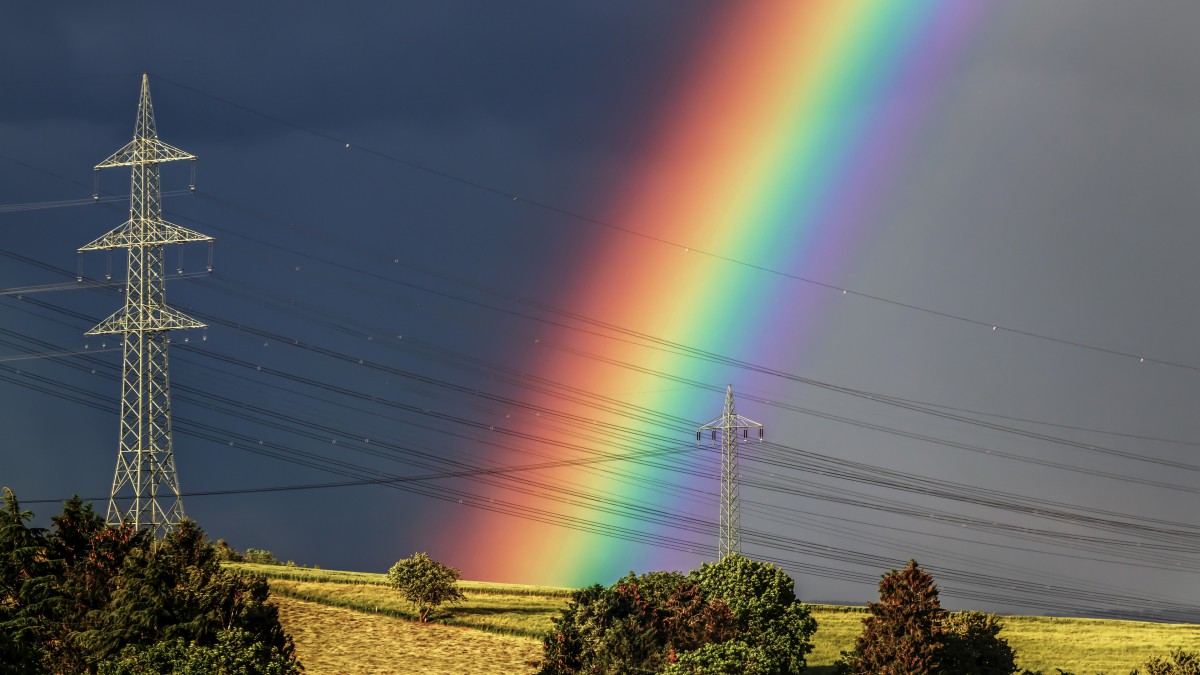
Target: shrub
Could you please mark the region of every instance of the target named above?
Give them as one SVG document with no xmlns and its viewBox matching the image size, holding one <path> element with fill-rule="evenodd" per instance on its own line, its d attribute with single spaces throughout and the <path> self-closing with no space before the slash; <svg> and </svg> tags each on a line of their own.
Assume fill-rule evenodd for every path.
<svg viewBox="0 0 1200 675">
<path fill-rule="evenodd" d="M 219 539 L 216 543 L 216 554 L 217 560 L 224 562 L 245 562 L 244 557 L 234 548 L 229 545 L 224 539 Z"/>
<path fill-rule="evenodd" d="M 631 573 L 608 588 L 597 585 L 576 591 L 549 633 L 544 638 L 539 674 L 663 672 L 672 675 L 716 675 L 720 674 L 789 675 L 802 672 L 816 625 L 807 608 L 795 599 L 793 581 L 779 568 L 735 555 L 685 575 L 673 572 L 653 572 L 641 575 Z"/>
<path fill-rule="evenodd" d="M 711 597 L 727 603 L 736 620 L 738 637 L 762 660 L 763 673 L 800 674 L 806 666 L 806 655 L 813 649 L 811 639 L 817 628 L 808 608 L 796 598 L 793 581 L 781 568 L 736 554 L 727 556 L 716 563 L 703 565 L 691 574 Z"/>
<path fill-rule="evenodd" d="M 943 622 L 944 642 L 940 672 L 966 675 L 1009 675 L 1017 670 L 1015 662 L 1015 653 L 1005 640 L 998 635 L 1003 627 L 995 615 L 969 611 L 949 613 Z"/>
<path fill-rule="evenodd" d="M 288 653 L 256 641 L 250 633 L 238 629 L 219 632 L 215 645 L 210 647 L 177 639 L 160 642 L 147 646 L 137 645 L 124 648 L 117 657 L 99 664 L 98 675 L 211 675 L 215 673 L 222 675 L 298 675 L 303 671 Z"/>
<path fill-rule="evenodd" d="M 698 649 L 680 655 L 677 661 L 669 666 L 663 671 L 663 675 L 768 675 L 774 673 L 772 659 L 762 648 L 752 647 L 743 641 L 735 639 L 723 642 L 706 644 Z"/>
<path fill-rule="evenodd" d="M 1162 657 L 1156 657 L 1147 662 L 1143 666 L 1146 675 L 1200 675 L 1200 652 L 1187 652 L 1180 648 L 1170 652 L 1169 659 Z M 1135 669 L 1130 675 L 1138 675 L 1140 671 Z"/>
<path fill-rule="evenodd" d="M 389 583 L 400 591 L 403 597 L 418 608 L 418 622 L 426 622 L 431 611 L 448 602 L 459 602 L 465 597 L 456 585 L 460 575 L 459 570 L 431 559 L 424 553 L 416 553 L 410 558 L 399 560 L 389 571 L 387 575 Z"/>
<path fill-rule="evenodd" d="M 680 655 L 709 643 L 728 639 L 735 634 L 736 619 L 723 602 L 709 600 L 699 582 L 676 572 L 653 572 L 638 576 L 631 572 L 607 589 L 597 585 L 575 592 L 562 616 L 554 620 L 555 626 L 543 639 L 544 655 L 539 672 L 545 675 L 560 675 L 583 672 L 658 672 L 679 659 Z"/>
<path fill-rule="evenodd" d="M 838 672 L 851 674 L 930 675 L 939 671 L 944 643 L 942 625 L 945 613 L 940 606 L 937 587 L 932 578 L 913 559 L 906 568 L 883 575 L 880 584 L 880 601 L 868 604 L 869 616 L 863 620 L 864 628 L 852 652 L 843 652 L 838 664 Z"/>
<path fill-rule="evenodd" d="M 243 558 L 245 562 L 258 564 L 271 565 L 279 565 L 280 563 L 270 551 L 248 548 Z"/>
</svg>

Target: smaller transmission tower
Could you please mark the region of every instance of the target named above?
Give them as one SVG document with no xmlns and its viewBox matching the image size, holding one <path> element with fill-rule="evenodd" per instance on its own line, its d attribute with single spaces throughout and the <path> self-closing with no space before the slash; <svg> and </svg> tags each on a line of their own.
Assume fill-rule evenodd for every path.
<svg viewBox="0 0 1200 675">
<path fill-rule="evenodd" d="M 211 242 L 213 238 L 162 220 L 160 163 L 182 160 L 196 160 L 195 156 L 158 140 L 147 75 L 143 74 L 134 139 L 94 168 L 131 167 L 131 183 L 129 220 L 78 251 L 127 249 L 128 259 L 124 307 L 86 333 L 90 335 L 121 335 L 124 339 L 119 451 L 107 511 L 108 524 L 128 523 L 138 529 L 151 529 L 158 538 L 184 518 L 173 453 L 167 354 L 168 331 L 204 327 L 202 323 L 166 305 L 163 268 L 163 245 L 202 241 Z"/>
<path fill-rule="evenodd" d="M 741 540 L 739 490 L 740 477 L 739 468 L 739 443 L 749 440 L 750 429 L 757 429 L 757 437 L 760 442 L 763 438 L 763 425 L 736 413 L 731 384 L 727 388 L 723 414 L 697 429 L 697 441 L 701 440 L 703 432 L 709 431 L 714 445 L 719 442 L 722 456 L 720 522 L 718 550 L 718 559 L 741 552 Z"/>
</svg>

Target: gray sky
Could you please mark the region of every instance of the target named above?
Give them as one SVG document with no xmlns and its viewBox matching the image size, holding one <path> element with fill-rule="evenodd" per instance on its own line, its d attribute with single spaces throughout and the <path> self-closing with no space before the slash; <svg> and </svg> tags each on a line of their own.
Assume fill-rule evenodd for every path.
<svg viewBox="0 0 1200 675">
<path fill-rule="evenodd" d="M 874 577 L 914 557 L 935 571 L 949 606 L 1035 613 L 1125 611 L 1200 604 L 1196 393 L 1200 375 L 1191 302 L 1200 287 L 1195 264 L 1200 102 L 1199 5 L 1078 1 L 993 3 L 949 64 L 898 172 L 872 200 L 873 219 L 841 263 L 822 266 L 820 281 L 951 317 L 776 278 L 748 281 L 777 299 L 771 320 L 745 327 L 747 334 L 792 329 L 797 312 L 817 320 L 802 351 L 761 353 L 742 345 L 720 355 L 831 384 L 943 406 L 917 412 L 730 365 L 680 368 L 663 376 L 711 382 L 715 392 L 664 379 L 680 399 L 654 411 L 678 419 L 643 428 L 688 445 L 689 427 L 717 415 L 724 383 L 734 383 L 742 413 L 766 423 L 777 445 L 746 452 L 746 552 L 784 562 L 805 599 L 862 603 L 875 597 Z M 513 207 L 489 188 L 599 219 L 621 198 L 622 179 L 645 161 L 660 115 L 723 9 L 718 3 L 437 2 L 334 8 L 326 3 L 292 3 L 286 12 L 247 4 L 9 7 L 0 23 L 0 56 L 9 64 L 0 111 L 0 205 L 89 197 L 93 165 L 129 139 L 140 72 L 150 72 L 161 138 L 199 155 L 200 197 L 168 197 L 166 218 L 217 236 L 215 278 L 171 281 L 167 298 L 213 324 L 171 353 L 176 416 L 239 435 L 234 446 L 177 433 L 176 453 L 185 492 L 342 481 L 348 477 L 254 454 L 256 443 L 355 464 L 354 476 L 433 471 L 293 433 L 297 419 L 322 425 L 325 434 L 385 438 L 452 463 L 501 464 L 512 457 L 481 442 L 482 431 L 399 408 L 376 410 L 345 391 L 457 415 L 473 425 L 502 424 L 508 408 L 545 397 L 503 379 L 500 369 L 529 363 L 528 339 L 562 316 L 527 301 L 561 306 L 584 254 L 625 235 L 547 209 Z M 709 554 L 663 549 L 671 528 L 635 519 L 611 521 L 652 538 L 642 545 L 597 535 L 579 539 L 610 554 L 581 576 L 568 569 L 496 570 L 486 550 L 469 554 L 447 534 L 487 526 L 550 542 L 567 530 L 403 491 L 370 487 L 191 497 L 185 507 L 212 535 L 320 566 L 379 571 L 413 550 L 428 550 L 474 578 L 561 584 L 610 582 L 625 571 L 694 567 Z M 83 389 L 92 403 L 115 406 L 117 353 L 103 352 L 97 365 L 80 357 L 0 362 L 5 431 L 0 478 L 24 500 L 106 495 L 116 452 L 116 414 L 30 388 L 30 375 Z M 76 290 L 3 297 L 4 355 L 108 347 L 81 333 L 119 306 L 120 296 Z M 74 273 L 76 248 L 119 223 L 123 206 L 95 206 L 2 212 L 6 252 Z M 715 519 L 715 503 L 692 492 L 712 483 L 624 461 L 607 478 L 666 480 L 665 519 Z M 458 479 L 427 484 L 576 515 L 568 502 L 522 492 L 518 483 Z M 9 255 L 0 266 L 0 286 L 11 289 L 70 279 Z M 430 378 L 432 385 L 293 348 L 263 330 Z M 830 476 L 850 464 L 801 463 L 799 451 L 859 464 L 855 481 Z M 584 491 L 606 484 L 592 468 L 563 475 Z M 563 368 L 555 384 L 615 395 Z M 306 378 L 312 384 L 263 379 L 243 363 Z M 715 476 L 715 456 L 688 454 L 686 467 Z M 1048 508 L 1050 499 L 1076 523 L 1016 511 Z M 648 497 L 588 492 L 592 506 Z M 680 529 L 680 538 L 710 546 L 715 533 Z M 445 385 L 496 393 L 502 404 L 454 392 Z M 165 190 L 185 186 L 186 171 L 164 171 Z M 104 174 L 103 191 L 120 195 L 127 179 Z M 415 341 L 402 348 L 373 344 L 394 333 Z M 88 277 L 103 275 L 103 255 L 85 258 Z M 1106 529 L 1077 522 L 1085 515 L 1119 523 Z M 188 270 L 203 267 L 203 250 L 186 252 Z M 711 262 L 714 275 L 752 274 Z M 927 480 L 946 495 L 911 492 Z M 412 265 L 389 267 L 379 261 L 394 255 Z M 41 523 L 56 507 L 36 504 Z M 329 139 L 353 139 L 350 153 Z"/>
</svg>

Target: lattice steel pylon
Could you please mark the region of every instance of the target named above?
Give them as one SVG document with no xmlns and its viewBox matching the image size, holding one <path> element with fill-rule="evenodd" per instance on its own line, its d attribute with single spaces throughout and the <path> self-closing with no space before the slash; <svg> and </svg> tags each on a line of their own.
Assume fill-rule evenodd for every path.
<svg viewBox="0 0 1200 675">
<path fill-rule="evenodd" d="M 757 429 L 757 437 L 760 442 L 763 438 L 763 425 L 736 413 L 731 384 L 727 388 L 723 415 L 697 428 L 697 441 L 701 441 L 702 433 L 709 430 L 713 443 L 719 442 L 722 456 L 720 522 L 718 548 L 718 559 L 741 552 L 740 503 L 739 492 L 740 477 L 739 468 L 739 443 L 749 440 L 750 429 Z"/>
<path fill-rule="evenodd" d="M 158 140 L 147 75 L 142 77 L 134 139 L 94 168 L 131 167 L 131 184 L 129 220 L 77 251 L 128 249 L 128 264 L 124 307 L 88 331 L 86 335 L 122 335 L 124 340 L 119 449 L 106 517 L 109 524 L 129 523 L 137 529 L 151 529 L 158 538 L 184 518 L 173 452 L 167 353 L 169 331 L 205 327 L 201 322 L 165 305 L 163 262 L 163 245 L 203 241 L 211 242 L 213 238 L 165 221 L 162 217 L 159 165 L 166 162 L 197 159 L 193 155 Z"/>
</svg>

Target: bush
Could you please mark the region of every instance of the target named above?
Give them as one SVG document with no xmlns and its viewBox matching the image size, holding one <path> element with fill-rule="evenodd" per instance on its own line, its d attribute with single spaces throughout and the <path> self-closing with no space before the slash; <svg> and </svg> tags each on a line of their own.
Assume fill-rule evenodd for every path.
<svg viewBox="0 0 1200 675">
<path fill-rule="evenodd" d="M 765 673 L 800 674 L 806 666 L 806 656 L 813 648 L 810 640 L 818 627 L 808 608 L 796 598 L 793 581 L 781 568 L 736 554 L 727 556 L 717 563 L 705 564 L 691 574 L 710 596 L 727 603 L 737 622 L 737 634 L 763 661 L 761 667 Z"/>
<path fill-rule="evenodd" d="M 218 561 L 225 562 L 245 562 L 244 558 L 236 549 L 232 547 L 223 539 L 219 539 L 216 543 L 216 556 Z"/>
<path fill-rule="evenodd" d="M 410 558 L 400 560 L 390 569 L 387 575 L 389 583 L 400 591 L 403 597 L 418 608 L 418 622 L 426 622 L 432 610 L 448 602 L 459 602 L 465 597 L 456 585 L 460 575 L 459 570 L 431 559 L 424 553 L 417 553 Z"/>
<path fill-rule="evenodd" d="M 215 673 L 222 675 L 298 675 L 303 671 L 287 653 L 256 641 L 250 633 L 239 629 L 220 631 L 214 646 L 208 647 L 195 643 L 187 644 L 181 639 L 159 642 L 149 646 L 132 646 L 124 648 L 118 657 L 99 664 L 98 675 L 211 675 Z"/>
<path fill-rule="evenodd" d="M 793 581 L 779 568 L 735 555 L 685 575 L 673 572 L 631 573 L 607 589 L 598 585 L 576 591 L 549 633 L 544 638 L 539 674 L 662 672 L 672 675 L 726 674 L 779 675 L 801 673 L 816 625 L 805 606 L 795 599 Z"/>
<path fill-rule="evenodd" d="M 1170 661 L 1162 657 L 1156 657 L 1144 664 L 1145 675 L 1200 675 L 1200 652 L 1188 652 L 1181 649 L 1176 649 L 1169 654 Z M 1130 675 L 1139 675 L 1140 670 L 1134 670 Z"/>
<path fill-rule="evenodd" d="M 677 661 L 669 666 L 663 671 L 663 675 L 769 675 L 775 672 L 772 668 L 772 659 L 763 649 L 749 646 L 746 642 L 735 639 L 723 642 L 706 644 L 698 649 L 681 654 Z"/>
<path fill-rule="evenodd" d="M 1015 653 L 1005 640 L 998 635 L 1003 627 L 994 614 L 968 611 L 949 613 L 943 622 L 944 644 L 940 672 L 966 675 L 1009 675 L 1016 672 Z"/>
<path fill-rule="evenodd" d="M 880 601 L 868 604 L 869 616 L 863 620 L 864 628 L 852 652 L 843 652 L 838 664 L 838 672 L 859 675 L 886 673 L 893 675 L 929 675 L 939 672 L 944 644 L 943 622 L 945 613 L 940 606 L 937 587 L 932 578 L 913 559 L 906 568 L 883 575 L 880 584 Z"/>
<path fill-rule="evenodd" d="M 243 558 L 245 562 L 258 564 L 271 565 L 280 565 L 280 563 L 270 551 L 248 548 Z"/>
<path fill-rule="evenodd" d="M 698 582 L 676 572 L 653 572 L 638 576 L 631 572 L 607 589 L 597 585 L 575 592 L 562 615 L 554 620 L 555 626 L 543 639 L 544 655 L 539 672 L 545 675 L 560 675 L 583 672 L 593 673 L 658 672 L 678 659 L 680 654 L 700 647 L 709 642 L 726 640 L 735 634 L 736 619 L 723 602 L 709 600 Z"/>
</svg>

